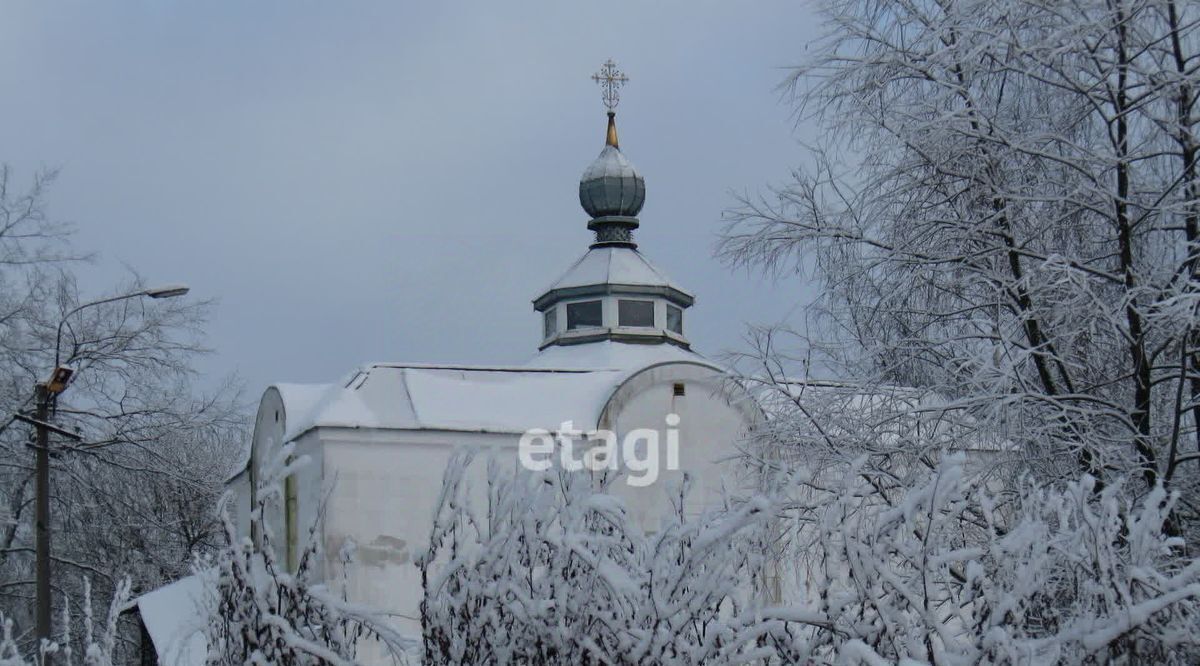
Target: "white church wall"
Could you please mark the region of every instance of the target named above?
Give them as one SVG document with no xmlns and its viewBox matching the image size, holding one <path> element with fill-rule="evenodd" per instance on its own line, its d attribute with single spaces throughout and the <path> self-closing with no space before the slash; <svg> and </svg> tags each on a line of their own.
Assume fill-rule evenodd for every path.
<svg viewBox="0 0 1200 666">
<path fill-rule="evenodd" d="M 246 468 L 227 481 L 224 489 L 232 495 L 225 508 L 233 520 L 238 534 L 243 535 L 249 534 L 250 528 L 250 519 L 249 515 L 250 507 L 251 488 L 249 468 Z"/>
<path fill-rule="evenodd" d="M 315 524 L 324 489 L 324 464 L 321 441 L 313 429 L 294 440 L 293 458 L 307 457 L 308 462 L 298 468 L 279 490 L 282 501 L 275 505 L 266 513 L 264 522 L 272 532 L 277 560 L 290 569 L 294 568 L 303 549 L 308 545 L 310 528 Z M 264 394 L 257 414 L 251 452 L 249 469 L 236 477 L 227 487 L 237 492 L 237 523 L 243 534 L 249 531 L 249 510 L 255 500 L 255 487 L 261 469 L 274 458 L 288 433 L 288 414 L 284 397 L 276 387 L 270 387 Z M 251 534 L 252 539 L 259 539 L 261 535 Z"/>
<path fill-rule="evenodd" d="M 431 518 L 440 493 L 445 466 L 458 447 L 503 448 L 514 457 L 519 434 L 431 431 L 413 431 L 323 428 L 325 481 L 329 494 L 325 534 L 327 582 L 336 589 L 344 588 L 352 601 L 398 613 L 400 629 L 414 634 L 419 631 L 418 610 L 421 597 L 420 575 L 413 562 L 427 547 Z M 472 485 L 482 502 L 486 498 L 482 464 L 474 466 L 479 477 Z M 353 545 L 354 563 L 346 572 L 339 557 L 349 541 Z"/>
<path fill-rule="evenodd" d="M 286 411 L 283 397 L 275 387 L 270 387 L 263 394 L 256 417 L 250 460 L 249 472 L 247 480 L 250 490 L 245 500 L 247 513 L 256 500 L 256 487 L 261 475 L 261 471 L 281 444 L 286 424 Z M 281 510 L 264 515 L 264 522 L 275 535 L 283 535 L 284 521 Z M 261 537 L 257 534 L 250 534 L 257 543 Z"/>
<path fill-rule="evenodd" d="M 694 514 L 720 501 L 723 486 L 732 490 L 745 483 L 743 468 L 735 458 L 737 447 L 759 418 L 756 407 L 737 396 L 730 397 L 719 373 L 701 365 L 672 363 L 648 368 L 627 380 L 613 397 L 601 418 L 601 426 L 611 429 L 623 437 L 633 429 L 644 428 L 657 431 L 659 438 L 659 475 L 656 482 L 642 488 L 622 482 L 615 484 L 614 491 L 627 502 L 629 509 L 646 531 L 655 531 L 669 506 L 665 501 L 666 493 L 680 484 L 686 472 L 692 479 L 689 503 Z M 679 470 L 668 470 L 667 427 L 666 417 L 670 414 L 678 414 Z M 676 386 L 680 383 L 684 396 L 676 395 Z"/>
<path fill-rule="evenodd" d="M 293 554 L 307 546 L 308 533 L 322 502 L 326 502 L 322 538 L 325 557 L 319 574 L 336 591 L 344 590 L 351 601 L 397 613 L 399 629 L 412 634 L 419 632 L 420 577 L 413 560 L 426 549 L 432 514 L 438 499 L 446 464 L 460 447 L 472 447 L 511 457 L 515 466 L 520 433 L 468 432 L 325 426 L 308 430 L 295 441 L 297 455 L 308 455 L 312 460 L 295 473 L 294 519 L 289 521 L 284 510 L 267 517 L 276 537 L 293 537 Z M 645 530 L 655 531 L 666 505 L 664 493 L 688 471 L 695 480 L 690 502 L 694 512 L 720 499 L 723 483 L 732 488 L 741 482 L 738 463 L 730 459 L 743 435 L 758 419 L 756 408 L 728 397 L 717 370 L 692 362 L 667 362 L 637 372 L 615 387 L 597 423 L 575 423 L 579 429 L 598 427 L 614 430 L 620 437 L 639 427 L 659 432 L 658 479 L 646 488 L 635 488 L 620 479 L 613 487 Z M 272 389 L 264 395 L 256 425 L 253 461 L 256 469 L 290 432 L 282 395 Z M 667 470 L 668 414 L 678 414 L 679 470 Z M 481 461 L 474 466 L 471 486 L 481 509 L 486 503 L 485 464 Z M 287 538 L 277 538 L 280 561 L 288 562 Z M 348 543 L 354 551 L 352 564 L 348 569 L 342 565 Z M 683 384 L 684 396 L 675 396 L 676 384 Z"/>
<path fill-rule="evenodd" d="M 295 569 L 300 555 L 310 544 L 312 526 L 317 525 L 317 519 L 329 487 L 325 472 L 324 443 L 316 430 L 309 432 L 295 440 L 293 456 L 298 460 L 302 457 L 308 459 L 305 464 L 298 466 L 290 481 L 294 486 L 284 488 L 284 504 L 285 522 L 283 536 L 277 543 L 282 542 L 281 561 L 286 562 L 290 571 Z M 316 574 L 319 578 L 324 576 L 324 562 L 318 562 Z M 317 538 L 321 536 L 318 531 Z"/>
</svg>

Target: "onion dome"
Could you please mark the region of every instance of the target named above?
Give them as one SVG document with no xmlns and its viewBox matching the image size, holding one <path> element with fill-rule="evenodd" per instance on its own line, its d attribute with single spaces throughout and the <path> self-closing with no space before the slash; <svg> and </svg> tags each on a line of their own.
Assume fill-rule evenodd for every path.
<svg viewBox="0 0 1200 666">
<path fill-rule="evenodd" d="M 548 289 L 534 300 L 534 309 L 543 315 L 541 350 L 554 345 L 565 346 L 602 341 L 651 345 L 666 344 L 688 349 L 690 344 L 684 334 L 684 311 L 693 304 L 695 298 L 658 270 L 638 250 L 632 238 L 645 197 L 645 181 L 619 148 L 614 111 L 619 98 L 617 91 L 627 78 L 610 59 L 592 79 L 601 84 L 608 117 L 605 147 L 582 175 L 579 186 L 580 203 L 591 218 L 587 225 L 595 234 L 595 241 L 584 256 Z"/>
<path fill-rule="evenodd" d="M 638 226 L 636 217 L 642 208 L 645 200 L 645 181 L 633 165 L 619 149 L 615 123 L 615 115 L 611 110 L 608 114 L 608 129 L 605 147 L 600 154 L 588 167 L 582 175 L 579 186 L 580 204 L 593 220 L 587 225 L 597 233 L 597 243 L 617 243 L 632 244 L 632 230 Z"/>
</svg>

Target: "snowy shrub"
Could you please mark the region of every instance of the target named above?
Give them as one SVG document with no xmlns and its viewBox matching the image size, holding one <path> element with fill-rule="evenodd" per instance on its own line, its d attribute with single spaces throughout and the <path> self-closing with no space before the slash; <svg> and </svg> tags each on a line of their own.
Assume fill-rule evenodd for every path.
<svg viewBox="0 0 1200 666">
<path fill-rule="evenodd" d="M 317 523 L 310 527 L 308 545 L 301 553 L 296 571 L 291 573 L 277 560 L 273 534 L 264 516 L 280 505 L 282 480 L 308 461 L 304 458 L 289 462 L 294 448 L 290 445 L 281 448 L 259 482 L 250 520 L 254 529 L 260 536 L 258 549 L 250 539 L 240 538 L 226 508 L 228 496 L 221 509 L 227 544 L 212 562 L 199 565 L 196 573 L 207 582 L 210 621 L 205 633 L 209 648 L 208 663 L 213 665 L 286 664 L 294 666 L 357 664 L 356 653 L 362 641 L 372 641 L 397 662 L 403 662 L 405 642 L 381 615 L 348 602 L 319 582 L 316 572 L 322 557 Z"/>
<path fill-rule="evenodd" d="M 881 492 L 888 483 L 860 462 L 847 468 L 841 482 L 807 495 L 813 501 L 789 523 L 796 531 L 796 576 L 807 592 L 798 594 L 797 608 L 830 619 L 835 631 L 814 633 L 814 653 L 827 655 L 843 654 L 850 640 L 865 663 L 907 659 L 938 664 L 1016 663 L 1195 663 L 1200 657 L 1200 563 L 1184 556 L 1181 540 L 1167 536 L 1163 527 L 1175 500 L 1158 488 L 1132 504 L 1119 483 L 1099 489 L 1089 476 L 1056 489 L 1025 482 L 1008 492 L 990 490 L 965 471 L 962 456 L 951 456 L 901 493 Z"/>
<path fill-rule="evenodd" d="M 54 664 L 58 666 L 114 666 L 114 655 L 119 633 L 118 621 L 120 616 L 129 606 L 131 583 L 129 578 L 122 579 L 116 586 L 103 626 L 97 631 L 93 617 L 90 581 L 86 577 L 83 581 L 83 661 L 78 661 L 72 647 L 70 604 L 65 604 L 61 625 L 63 632 L 59 640 L 41 646 L 36 655 L 23 656 L 12 633 L 12 621 L 0 612 L 0 666 L 35 666 L 42 663 L 45 656 L 52 656 Z"/>
<path fill-rule="evenodd" d="M 463 664 L 940 663 L 1193 663 L 1200 658 L 1200 565 L 1182 555 L 1182 542 L 1163 529 L 1176 498 L 1156 489 L 1134 504 L 1118 482 L 1099 489 L 1089 476 L 1057 488 L 1023 480 L 1016 489 L 988 489 L 957 454 L 901 483 L 882 477 L 862 460 L 818 481 L 810 474 L 792 474 L 771 493 L 690 518 L 684 510 L 685 489 L 674 495 L 672 510 L 657 532 L 647 535 L 629 518 L 621 501 L 594 487 L 591 477 L 554 471 L 544 474 L 502 473 L 489 462 L 486 501 L 470 494 L 470 454 L 449 465 L 428 552 L 419 560 L 425 592 L 421 610 L 425 664 Z M 781 569 L 792 582 L 777 600 L 768 582 Z"/>
<path fill-rule="evenodd" d="M 487 465 L 486 508 L 472 501 L 467 475 L 473 458 L 467 453 L 450 462 L 438 505 L 428 550 L 418 561 L 425 590 L 421 610 L 425 664 L 660 664 L 793 663 L 804 658 L 802 635 L 821 619 L 792 609 L 770 608 L 759 602 L 764 545 L 776 507 L 762 497 L 723 507 L 698 519 L 685 518 L 686 487 L 663 501 L 672 508 L 655 534 L 645 534 L 615 497 L 593 489 L 591 476 L 552 470 L 546 473 L 502 472 L 494 460 Z"/>
</svg>

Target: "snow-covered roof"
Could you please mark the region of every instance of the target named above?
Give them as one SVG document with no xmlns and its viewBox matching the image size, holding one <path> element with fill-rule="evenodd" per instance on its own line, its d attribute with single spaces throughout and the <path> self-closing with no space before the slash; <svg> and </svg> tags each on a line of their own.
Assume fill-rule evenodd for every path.
<svg viewBox="0 0 1200 666">
<path fill-rule="evenodd" d="M 314 407 L 318 404 L 329 389 L 329 384 L 276 383 L 272 386 L 281 394 L 281 398 L 289 412 L 303 416 L 312 413 Z M 252 441 L 248 439 L 240 449 L 238 453 L 239 457 L 224 480 L 227 484 L 247 470 L 252 456 Z"/>
<path fill-rule="evenodd" d="M 290 412 L 297 414 L 309 414 L 319 404 L 326 393 L 330 385 L 326 384 L 277 383 L 273 386 L 279 391 L 282 400 Z"/>
<path fill-rule="evenodd" d="M 297 437 L 314 427 L 334 427 L 520 433 L 535 427 L 556 432 L 564 421 L 573 421 L 576 427 L 597 423 L 609 399 L 623 381 L 645 367 L 671 362 L 695 363 L 718 369 L 699 355 L 671 345 L 637 345 L 612 342 L 602 342 L 565 348 L 548 348 L 520 366 L 464 366 L 384 363 L 368 364 L 339 383 L 319 385 L 277 385 L 288 411 L 286 441 Z"/>
<path fill-rule="evenodd" d="M 600 341 L 592 343 L 566 346 L 550 346 L 539 352 L 526 362 L 526 368 L 582 368 L 639 369 L 666 362 L 687 362 L 703 364 L 718 370 L 722 369 L 699 354 L 674 345 L 631 344 L 611 341 Z"/>
<path fill-rule="evenodd" d="M 691 299 L 693 295 L 679 286 L 634 248 L 626 247 L 601 246 L 592 248 L 577 261 L 552 285 L 546 290 L 547 294 L 554 291 L 596 285 L 623 285 L 643 287 L 658 287 L 677 291 Z"/>
<path fill-rule="evenodd" d="M 158 663 L 173 666 L 204 666 L 207 656 L 207 644 L 203 631 L 207 621 L 203 603 L 203 582 L 196 576 L 189 576 L 145 594 L 136 600 L 137 609 L 158 654 Z"/>
</svg>

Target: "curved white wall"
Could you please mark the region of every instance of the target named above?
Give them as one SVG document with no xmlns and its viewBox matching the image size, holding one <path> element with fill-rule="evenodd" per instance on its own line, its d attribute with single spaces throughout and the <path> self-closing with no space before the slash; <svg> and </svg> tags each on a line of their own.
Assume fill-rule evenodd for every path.
<svg viewBox="0 0 1200 666">
<path fill-rule="evenodd" d="M 629 509 L 647 531 L 655 531 L 665 510 L 669 508 L 665 493 L 679 486 L 685 473 L 690 476 L 692 485 L 687 506 L 693 515 L 721 499 L 723 484 L 732 491 L 747 482 L 741 463 L 736 458 L 739 444 L 758 422 L 759 411 L 742 391 L 729 385 L 718 371 L 698 364 L 669 363 L 648 368 L 628 379 L 611 398 L 601 417 L 600 426 L 614 431 L 623 438 L 632 430 L 642 428 L 657 431 L 659 443 L 659 474 L 655 483 L 639 488 L 619 479 L 613 487 L 616 494 L 626 500 Z M 668 414 L 678 414 L 678 470 L 667 470 Z M 683 396 L 676 395 L 676 385 L 682 385 Z"/>
<path fill-rule="evenodd" d="M 350 600 L 401 614 L 401 630 L 416 633 L 421 590 L 419 573 L 412 561 L 425 550 L 446 464 L 461 445 L 516 458 L 519 434 L 322 427 L 304 433 L 297 442 L 297 453 L 311 456 L 312 462 L 297 472 L 299 548 L 303 547 L 320 503 L 327 498 L 327 515 L 321 536 L 325 553 L 322 575 L 336 589 L 345 588 Z M 646 531 L 654 531 L 667 505 L 665 494 L 687 471 L 695 479 L 689 505 L 695 513 L 705 504 L 719 500 L 723 482 L 733 489 L 745 480 L 736 457 L 738 443 L 759 418 L 757 408 L 742 395 L 731 398 L 718 370 L 696 363 L 672 362 L 643 369 L 617 387 L 594 426 L 615 431 L 622 440 L 632 429 L 647 428 L 659 432 L 659 473 L 656 482 L 644 488 L 633 487 L 619 479 L 612 487 Z M 270 388 L 260 402 L 251 456 L 253 469 L 260 469 L 288 431 L 283 395 Z M 678 414 L 680 470 L 666 470 L 667 414 Z M 267 516 L 283 558 L 285 523 L 281 510 Z M 479 502 L 485 502 L 484 463 L 480 459 L 473 470 Z M 354 564 L 346 572 L 341 562 L 342 549 L 352 541 L 356 550 Z M 683 384 L 684 396 L 675 395 L 675 384 Z"/>
</svg>

